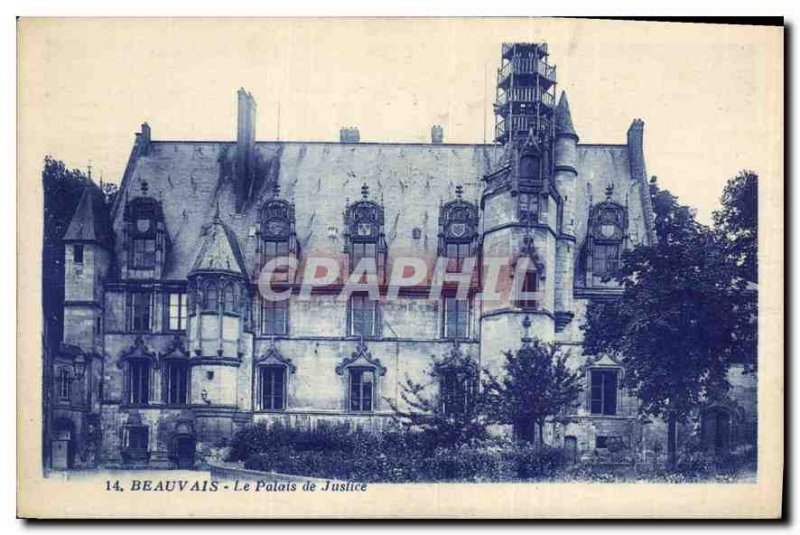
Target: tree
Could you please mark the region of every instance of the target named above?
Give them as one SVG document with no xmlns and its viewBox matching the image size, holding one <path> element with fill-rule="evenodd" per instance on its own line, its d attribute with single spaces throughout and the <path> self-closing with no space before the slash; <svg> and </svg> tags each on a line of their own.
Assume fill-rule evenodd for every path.
<svg viewBox="0 0 800 535">
<path fill-rule="evenodd" d="M 732 260 L 740 269 L 741 276 L 750 282 L 758 282 L 758 175 L 751 171 L 744 170 L 728 181 L 723 191 L 721 199 L 722 209 L 714 212 L 713 216 L 715 229 L 719 234 L 725 246 L 725 250 Z"/>
<path fill-rule="evenodd" d="M 400 395 L 407 409 L 400 409 L 393 399 L 385 398 L 394 412 L 394 418 L 405 430 L 418 433 L 426 445 L 434 447 L 450 447 L 487 437 L 486 423 L 482 413 L 483 404 L 478 389 L 478 370 L 474 361 L 462 352 L 456 342 L 446 359 L 434 362 L 427 372 L 429 380 L 426 384 L 419 383 L 406 376 L 405 382 L 401 387 Z M 430 392 L 435 384 L 436 393 Z"/>
<path fill-rule="evenodd" d="M 573 409 L 583 388 L 579 374 L 567 366 L 568 353 L 560 351 L 556 345 L 529 338 L 527 332 L 530 326 L 530 319 L 526 316 L 523 321 L 526 334 L 518 351 L 505 353 L 504 374 L 499 378 L 486 371 L 483 387 L 491 418 L 494 422 L 512 425 L 516 438 L 532 443 L 539 448 L 543 443 L 542 431 L 546 420 Z"/>
<path fill-rule="evenodd" d="M 64 287 L 64 245 L 61 241 L 67 229 L 85 187 L 92 182 L 79 170 L 68 170 L 64 163 L 49 156 L 45 156 L 42 174 L 42 180 L 44 195 L 44 219 L 42 277 L 42 291 L 45 333 L 45 342 L 48 347 L 57 347 L 62 338 Z"/>
<path fill-rule="evenodd" d="M 659 188 L 654 177 L 650 185 L 658 243 L 626 252 L 617 278 L 623 287 L 623 295 L 616 301 L 590 304 L 587 313 L 584 347 L 588 354 L 612 353 L 619 356 L 625 368 L 624 383 L 640 400 L 639 411 L 643 417 L 663 417 L 668 423 L 667 449 L 671 466 L 676 462 L 676 426 L 692 417 L 700 402 L 728 389 L 727 372 L 731 363 L 749 350 L 737 341 L 735 333 L 742 323 L 737 309 L 746 305 L 748 299 L 742 279 L 738 277 L 736 267 L 730 262 L 718 235 L 696 221 L 692 210 L 679 204 L 675 196 Z"/>
</svg>

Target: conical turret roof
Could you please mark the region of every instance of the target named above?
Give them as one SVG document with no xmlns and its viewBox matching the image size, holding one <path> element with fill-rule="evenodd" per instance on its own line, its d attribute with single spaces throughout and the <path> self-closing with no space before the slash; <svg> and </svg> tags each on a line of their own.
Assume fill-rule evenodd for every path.
<svg viewBox="0 0 800 535">
<path fill-rule="evenodd" d="M 555 113 L 555 123 L 556 135 L 568 135 L 578 137 L 573 124 L 567 96 L 566 92 L 563 90 Z"/>
<path fill-rule="evenodd" d="M 95 242 L 107 247 L 110 246 L 110 224 L 106 215 L 101 192 L 92 185 L 87 185 L 84 190 L 63 239 L 65 241 Z"/>
<path fill-rule="evenodd" d="M 234 233 L 221 221 L 218 212 L 211 223 L 205 227 L 202 241 L 189 275 L 199 272 L 221 272 L 246 277 L 247 272 L 242 254 Z"/>
</svg>

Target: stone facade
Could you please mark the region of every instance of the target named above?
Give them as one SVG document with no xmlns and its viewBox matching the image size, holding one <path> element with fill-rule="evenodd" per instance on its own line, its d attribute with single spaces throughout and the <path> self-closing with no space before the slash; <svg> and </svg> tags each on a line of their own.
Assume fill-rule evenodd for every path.
<svg viewBox="0 0 800 535">
<path fill-rule="evenodd" d="M 565 95 L 551 102 L 547 137 L 505 135 L 499 144 L 448 144 L 440 126 L 432 128 L 432 144 L 362 142 L 356 128 L 343 129 L 340 142 L 263 142 L 255 140 L 255 99 L 240 89 L 236 142 L 155 141 L 147 124 L 138 132 L 109 223 L 101 221 L 94 194 L 87 189 L 66 235 L 66 298 L 63 348 L 55 360 L 50 465 L 57 468 L 103 465 L 176 467 L 212 458 L 239 427 L 258 421 L 313 425 L 321 421 L 343 421 L 377 430 L 391 422 L 387 398 L 400 403 L 400 385 L 406 376 L 423 381 L 433 361 L 448 355 L 456 338 L 461 351 L 492 371 L 501 369 L 503 351 L 518 349 L 526 316 L 532 323 L 530 334 L 571 349 L 571 364 L 586 374 L 587 390 L 575 415 L 544 430 L 547 442 L 573 449 L 577 458 L 591 458 L 619 448 L 631 458 L 653 452 L 664 427 L 658 422 L 645 425 L 636 419 L 636 400 L 614 386 L 592 388 L 592 380 L 618 382 L 624 370 L 610 357 L 581 354 L 581 329 L 588 301 L 619 296 L 620 289 L 604 277 L 624 249 L 655 241 L 643 153 L 643 121 L 633 120 L 625 144 L 580 145 Z M 401 291 L 398 299 L 385 299 L 365 317 L 339 296 L 343 277 L 303 301 L 295 284 L 285 312 L 264 311 L 258 292 L 259 270 L 276 242 L 302 264 L 311 256 L 331 258 L 346 266 L 361 243 L 373 247 L 387 274 L 398 257 L 420 258 L 429 266 L 448 254 L 448 245 L 463 244 L 467 258 L 530 258 L 536 302 L 478 299 L 480 284 L 472 285 L 464 318 L 449 316 L 445 298 L 429 299 L 430 284 Z M 744 427 L 755 425 L 755 391 L 751 376 L 738 375 L 735 384 L 743 399 L 723 409 Z M 499 286 L 514 287 L 514 276 L 509 268 L 499 276 Z"/>
</svg>

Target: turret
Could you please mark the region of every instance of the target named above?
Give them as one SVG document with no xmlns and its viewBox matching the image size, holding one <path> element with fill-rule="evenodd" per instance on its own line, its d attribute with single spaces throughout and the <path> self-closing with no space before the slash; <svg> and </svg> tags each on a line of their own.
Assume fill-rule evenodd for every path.
<svg viewBox="0 0 800 535">
<path fill-rule="evenodd" d="M 212 221 L 203 227 L 201 243 L 188 277 L 188 327 L 191 364 L 191 404 L 196 407 L 198 437 L 201 442 L 211 443 L 232 433 L 232 408 L 238 405 L 238 375 L 247 347 L 252 344 L 251 334 L 245 332 L 245 320 L 249 305 L 249 300 L 246 270 L 242 254 L 234 234 L 222 221 L 218 207 Z"/>
<path fill-rule="evenodd" d="M 554 167 L 554 182 L 562 200 L 562 210 L 559 237 L 556 244 L 556 285 L 554 309 L 557 330 L 563 329 L 572 318 L 573 296 L 574 259 L 576 254 L 575 239 L 576 210 L 577 154 L 577 145 L 579 138 L 574 127 L 566 92 L 562 92 L 555 114 Z"/>
<path fill-rule="evenodd" d="M 92 429 L 99 419 L 100 384 L 102 380 L 103 330 L 102 312 L 104 299 L 103 284 L 109 270 L 112 242 L 102 194 L 93 184 L 86 187 L 64 236 L 64 319 L 63 340 L 53 361 L 51 391 L 52 400 L 51 465 L 58 468 L 93 465 L 97 451 Z"/>
</svg>

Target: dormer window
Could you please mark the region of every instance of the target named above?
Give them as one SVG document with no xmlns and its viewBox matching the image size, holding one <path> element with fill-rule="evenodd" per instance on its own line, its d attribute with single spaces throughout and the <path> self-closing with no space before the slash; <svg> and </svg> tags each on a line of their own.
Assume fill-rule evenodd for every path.
<svg viewBox="0 0 800 535">
<path fill-rule="evenodd" d="M 605 283 L 619 272 L 628 224 L 627 212 L 624 207 L 610 200 L 614 189 L 610 186 L 607 190 L 607 199 L 593 208 L 590 214 L 586 241 L 580 255 L 578 282 L 591 286 Z"/>
<path fill-rule="evenodd" d="M 349 205 L 346 210 L 345 217 L 345 252 L 348 258 L 348 273 L 352 274 L 363 260 L 367 259 L 372 262 L 366 266 L 377 276 L 379 281 L 383 281 L 387 251 L 384 235 L 384 214 L 383 207 L 375 202 L 368 200 L 368 188 L 365 184 L 362 188 L 362 199 Z"/>
<path fill-rule="evenodd" d="M 138 197 L 133 199 L 126 205 L 124 217 L 125 221 L 125 240 L 127 253 L 125 259 L 124 266 L 127 276 L 134 278 L 160 278 L 164 265 L 165 253 L 168 242 L 168 238 L 163 220 L 163 215 L 160 203 L 151 197 Z"/>
<path fill-rule="evenodd" d="M 447 203 L 440 208 L 439 221 L 439 255 L 447 258 L 447 272 L 462 272 L 466 259 L 477 256 L 478 220 L 478 211 L 475 205 L 462 199 L 463 189 L 459 184 L 456 188 L 456 199 Z"/>
<path fill-rule="evenodd" d="M 293 257 L 297 258 L 299 254 L 295 231 L 295 224 L 294 205 L 284 200 L 275 198 L 264 203 L 259 212 L 260 224 L 259 236 L 262 265 L 266 265 L 270 261 L 277 258 Z M 272 283 L 292 283 L 292 274 L 289 266 L 284 263 L 280 263 L 272 269 Z"/>
</svg>

